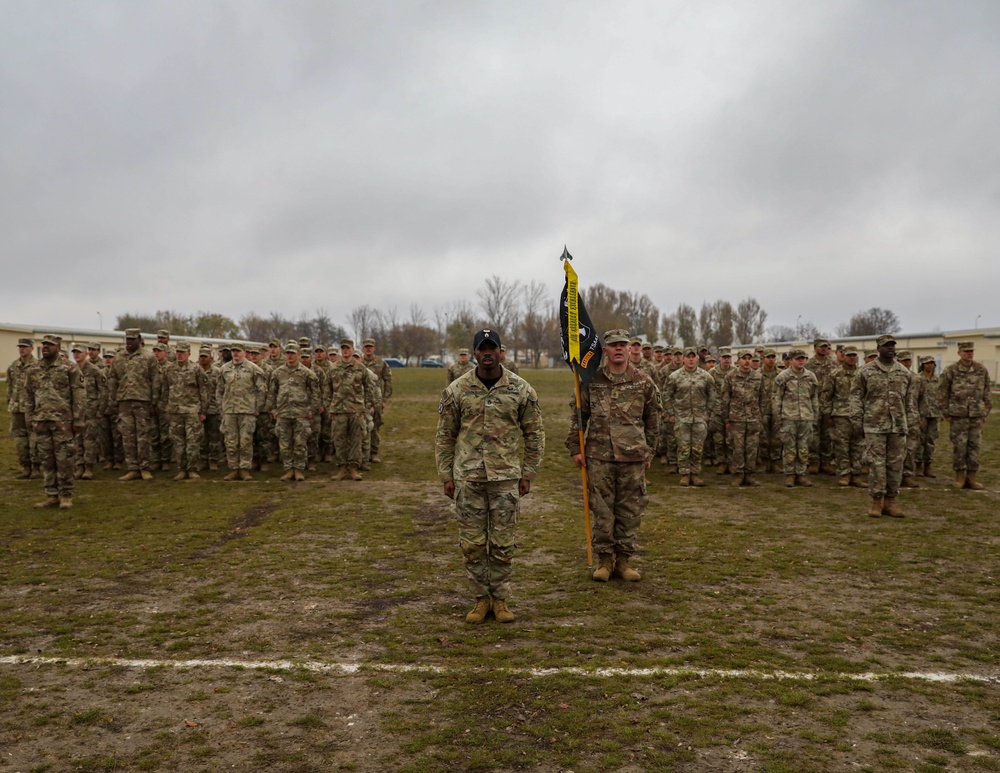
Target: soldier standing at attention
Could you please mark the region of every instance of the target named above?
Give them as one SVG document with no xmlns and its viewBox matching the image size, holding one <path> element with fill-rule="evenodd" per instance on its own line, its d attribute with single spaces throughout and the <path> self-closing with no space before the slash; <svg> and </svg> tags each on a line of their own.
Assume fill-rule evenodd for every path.
<svg viewBox="0 0 1000 773">
<path fill-rule="evenodd" d="M 729 436 L 726 430 L 723 417 L 716 412 L 710 420 L 709 431 L 718 474 L 723 475 L 731 472 L 731 448 L 729 444 Z M 718 365 L 710 370 L 717 389 L 717 405 L 721 406 L 724 383 L 729 374 L 733 372 L 731 347 L 720 347 Z"/>
<path fill-rule="evenodd" d="M 159 395 L 161 387 L 160 369 L 154 357 L 142 350 L 141 332 L 137 329 L 127 329 L 125 333 L 125 353 L 120 352 L 115 358 L 108 378 L 110 401 L 117 405 L 119 426 L 121 431 L 127 473 L 118 480 L 152 480 L 151 465 L 151 429 L 153 402 Z"/>
<path fill-rule="evenodd" d="M 759 371 L 763 380 L 763 386 L 768 402 L 768 408 L 762 417 L 761 445 L 760 456 L 766 472 L 771 473 L 778 473 L 781 469 L 781 458 L 782 446 L 780 436 L 780 421 L 776 420 L 772 411 L 774 388 L 774 382 L 780 371 L 777 366 L 777 354 L 773 348 L 763 348 L 762 353 L 762 365 Z"/>
<path fill-rule="evenodd" d="M 864 434 L 853 420 L 851 398 L 854 383 L 859 373 L 857 348 L 849 344 L 841 352 L 844 362 L 834 369 L 821 388 L 820 397 L 820 412 L 822 419 L 829 427 L 833 443 L 834 463 L 839 474 L 838 485 L 844 486 L 867 487 L 862 480 Z"/>
<path fill-rule="evenodd" d="M 458 354 L 458 361 L 449 366 L 447 372 L 447 379 L 449 384 L 462 375 L 474 369 L 475 365 L 469 361 L 469 351 L 465 348 L 460 348 Z"/>
<path fill-rule="evenodd" d="M 71 352 L 83 379 L 85 398 L 83 419 L 85 431 L 75 434 L 75 450 L 76 454 L 74 478 L 89 480 L 93 479 L 93 468 L 98 459 L 100 448 L 99 423 L 107 407 L 108 397 L 107 378 L 104 368 L 96 366 L 89 359 L 86 344 L 72 344 Z"/>
<path fill-rule="evenodd" d="M 920 401 L 920 395 L 923 384 L 917 381 L 917 375 L 912 370 L 913 355 L 908 351 L 897 352 L 896 360 L 907 372 L 910 377 L 911 383 L 910 393 L 915 413 L 915 420 L 909 423 L 901 485 L 904 488 L 920 488 L 919 484 L 915 480 L 915 457 L 920 433 L 918 408 Z"/>
<path fill-rule="evenodd" d="M 501 345 L 500 352 L 500 361 L 502 366 L 513 373 L 519 375 L 519 366 L 516 361 L 508 361 L 506 354 L 506 347 Z"/>
<path fill-rule="evenodd" d="M 728 436 L 728 442 L 731 459 L 732 486 L 760 486 L 755 477 L 758 456 L 762 416 L 771 413 L 761 373 L 750 366 L 754 354 L 748 350 L 738 352 L 738 364 L 725 378 L 722 385 L 721 419 Z"/>
<path fill-rule="evenodd" d="M 33 364 L 28 370 L 24 382 L 24 401 L 26 417 L 36 438 L 37 453 L 41 461 L 46 498 L 34 507 L 68 509 L 72 507 L 74 448 L 74 432 L 82 433 L 84 429 L 84 411 L 85 395 L 83 381 L 80 371 L 76 366 L 61 361 L 59 344 L 53 336 L 45 336 L 42 342 L 42 360 Z"/>
<path fill-rule="evenodd" d="M 331 370 L 329 402 L 325 409 L 331 416 L 331 428 L 337 472 L 332 476 L 333 480 L 341 481 L 349 478 L 356 481 L 361 481 L 362 449 L 366 427 L 366 391 L 370 391 L 367 368 L 358 360 L 354 358 L 354 343 L 352 339 L 345 338 L 340 341 L 341 359 Z"/>
<path fill-rule="evenodd" d="M 545 440 L 540 407 L 534 389 L 517 375 L 503 369 L 499 359 L 500 338 L 496 332 L 485 328 L 473 336 L 478 366 L 450 384 L 442 393 L 435 443 L 437 470 L 446 496 L 455 501 L 461 547 L 476 602 L 465 621 L 481 624 L 492 610 L 497 622 L 508 623 L 516 619 L 508 604 L 520 497 L 526 496 L 542 462 Z"/>
<path fill-rule="evenodd" d="M 206 345 L 199 348 L 198 367 L 202 370 L 206 378 L 209 392 L 209 399 L 206 416 L 203 426 L 204 430 L 202 449 L 202 456 L 207 462 L 209 471 L 217 470 L 222 453 L 221 420 L 217 390 L 220 369 L 213 361 L 211 346 Z"/>
<path fill-rule="evenodd" d="M 168 418 L 171 444 L 178 471 L 173 480 L 200 479 L 201 453 L 205 422 L 211 395 L 208 377 L 200 367 L 190 362 L 190 343 L 183 341 L 177 344 L 175 362 L 167 364 L 164 370 L 164 390 L 166 394 L 166 414 Z"/>
<path fill-rule="evenodd" d="M 26 417 L 26 406 L 23 389 L 28 368 L 37 362 L 33 354 L 34 342 L 31 338 L 19 338 L 17 346 L 19 355 L 7 369 L 7 406 L 11 419 L 11 433 L 13 437 L 18 461 L 23 471 L 15 477 L 19 479 L 28 479 L 40 473 L 38 459 L 34 449 L 35 441 L 30 431 L 30 424 Z"/>
<path fill-rule="evenodd" d="M 892 335 L 882 335 L 877 338 L 878 358 L 861 369 L 854 384 L 852 395 L 852 416 L 856 426 L 864 430 L 866 445 L 866 457 L 870 466 L 869 486 L 872 502 L 868 515 L 874 517 L 880 516 L 903 517 L 904 513 L 896 504 L 903 472 L 908 428 L 916 419 L 911 392 L 911 374 L 895 360 L 896 341 Z"/>
<path fill-rule="evenodd" d="M 977 480 L 980 463 L 981 442 L 983 426 L 992 408 L 990 377 L 985 367 L 974 360 L 974 343 L 961 341 L 958 345 L 959 360 L 943 370 L 938 387 L 940 407 L 944 417 L 951 425 L 950 436 L 953 446 L 953 467 L 955 471 L 954 487 L 979 490 L 985 487 Z"/>
<path fill-rule="evenodd" d="M 794 349 L 789 353 L 791 366 L 776 377 L 772 411 L 776 421 L 780 421 L 783 450 L 783 465 L 785 476 L 785 486 L 813 486 L 812 482 L 805 476 L 809 462 L 810 446 L 814 426 L 819 417 L 818 393 L 819 389 L 817 377 L 805 367 L 807 357 L 803 349 Z"/>
<path fill-rule="evenodd" d="M 381 400 L 377 403 L 375 412 L 373 416 L 374 426 L 371 436 L 370 462 L 375 463 L 381 462 L 379 453 L 381 440 L 380 429 L 383 424 L 383 415 L 388 401 L 392 394 L 392 378 L 391 369 L 386 362 L 375 354 L 376 348 L 375 338 L 368 338 L 363 341 L 364 365 L 376 375 L 381 393 Z"/>
<path fill-rule="evenodd" d="M 835 474 L 836 471 L 832 464 L 832 439 L 830 429 L 822 420 L 817 412 L 810 444 L 810 459 L 809 472 L 814 473 Z M 831 345 L 826 339 L 818 338 L 814 340 L 814 356 L 807 361 L 805 368 L 816 376 L 818 387 L 821 392 L 824 383 L 837 365 L 836 357 L 831 354 Z"/>
<path fill-rule="evenodd" d="M 152 347 L 153 356 L 159 368 L 161 388 L 151 404 L 151 468 L 157 470 L 168 470 L 172 457 L 169 423 L 166 410 L 167 392 L 163 384 L 163 376 L 165 367 L 169 364 L 168 354 L 176 354 L 170 351 L 169 344 L 158 341 Z"/>
<path fill-rule="evenodd" d="M 920 422 L 920 435 L 915 460 L 918 469 L 922 468 L 923 476 L 929 478 L 937 478 L 931 469 L 939 431 L 939 421 L 942 416 L 938 389 L 941 378 L 935 374 L 936 362 L 933 356 L 920 357 L 920 369 L 917 382 L 921 387 L 918 394 L 917 406 Z"/>
<path fill-rule="evenodd" d="M 591 543 L 599 563 L 592 576 L 593 581 L 606 582 L 613 575 L 634 583 L 641 579 L 639 572 L 630 566 L 630 560 L 637 550 L 637 539 L 643 513 L 647 505 L 645 473 L 650 467 L 658 439 L 661 408 L 658 390 L 650 377 L 630 362 L 628 355 L 628 331 L 617 329 L 604 333 L 604 359 L 590 383 L 581 385 L 581 415 L 586 435 L 586 459 L 581 448 L 575 398 L 570 403 L 572 410 L 566 445 L 577 467 L 587 467 L 590 508 L 593 517 Z"/>
<path fill-rule="evenodd" d="M 299 346 L 290 340 L 285 347 L 286 364 L 272 370 L 269 385 L 268 405 L 273 417 L 279 445 L 281 461 L 285 470 L 282 481 L 305 481 L 304 471 L 307 465 L 308 449 L 308 438 L 312 430 L 312 417 L 319 411 L 321 395 L 318 375 L 300 364 Z"/>
<path fill-rule="evenodd" d="M 232 354 L 232 360 L 220 369 L 216 391 L 221 413 L 227 460 L 230 471 L 223 479 L 227 481 L 241 480 L 246 481 L 252 480 L 251 468 L 253 459 L 253 438 L 256 425 L 256 419 L 263 407 L 266 396 L 266 380 L 262 370 L 247 359 L 244 344 L 234 343 L 229 347 Z"/>
<path fill-rule="evenodd" d="M 709 372 L 699 367 L 698 353 L 692 346 L 683 350 L 682 367 L 670 375 L 665 381 L 663 401 L 667 421 L 673 426 L 676 439 L 677 464 L 680 475 L 680 486 L 705 486 L 700 476 L 704 446 L 708 433 L 708 422 L 716 411 L 718 396 L 714 381 Z"/>
</svg>

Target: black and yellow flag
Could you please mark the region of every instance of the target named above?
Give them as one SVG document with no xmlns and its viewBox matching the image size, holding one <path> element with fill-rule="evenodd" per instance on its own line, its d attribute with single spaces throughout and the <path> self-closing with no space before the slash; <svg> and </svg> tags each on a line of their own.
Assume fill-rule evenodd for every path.
<svg viewBox="0 0 1000 773">
<path fill-rule="evenodd" d="M 577 372 L 583 382 L 589 382 L 600 366 L 602 355 L 602 348 L 599 336 L 594 328 L 578 291 L 578 277 L 571 264 L 572 257 L 565 246 L 562 258 L 566 275 L 566 281 L 560 298 L 560 325 L 564 360 Z"/>
</svg>

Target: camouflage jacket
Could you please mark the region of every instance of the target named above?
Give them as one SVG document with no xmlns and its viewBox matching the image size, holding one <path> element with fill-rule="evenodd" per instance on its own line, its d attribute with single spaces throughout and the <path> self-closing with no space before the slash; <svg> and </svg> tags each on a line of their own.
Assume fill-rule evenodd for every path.
<svg viewBox="0 0 1000 773">
<path fill-rule="evenodd" d="M 331 370 L 330 389 L 328 401 L 326 408 L 327 412 L 332 414 L 355 413 L 363 414 L 367 411 L 366 407 L 370 400 L 365 393 L 371 389 L 367 374 L 371 372 L 362 364 L 351 359 L 346 362 L 342 360 L 333 365 Z"/>
<path fill-rule="evenodd" d="M 775 380 L 780 371 L 776 366 L 770 370 L 763 366 L 757 371 L 762 375 L 763 386 L 769 405 L 768 411 L 765 418 L 771 414 L 771 406 L 773 406 L 773 398 L 775 390 Z"/>
<path fill-rule="evenodd" d="M 820 388 L 820 415 L 824 417 L 843 417 L 848 418 L 852 417 L 851 392 L 859 371 L 859 367 L 844 364 L 834 369 Z"/>
<path fill-rule="evenodd" d="M 36 362 L 28 369 L 24 384 L 25 414 L 28 422 L 50 421 L 80 425 L 84 422 L 86 394 L 82 375 L 78 367 L 65 363 L 58 359 L 51 364 L 43 359 Z"/>
<path fill-rule="evenodd" d="M 266 398 L 266 378 L 261 368 L 247 360 L 239 364 L 234 360 L 222 366 L 219 371 L 216 393 L 221 414 L 257 414 L 263 410 Z"/>
<path fill-rule="evenodd" d="M 335 364 L 328 359 L 323 363 L 313 362 L 310 369 L 317 377 L 317 385 L 320 405 L 324 407 L 328 404 L 331 396 L 332 375 Z"/>
<path fill-rule="evenodd" d="M 110 398 L 112 402 L 133 400 L 152 403 L 159 393 L 161 386 L 161 377 L 159 365 L 153 356 L 140 348 L 132 353 L 122 350 L 115 357 L 108 378 Z"/>
<path fill-rule="evenodd" d="M 630 365 L 621 376 L 612 375 L 603 362 L 589 384 L 581 384 L 581 415 L 586 436 L 586 457 L 603 461 L 628 462 L 642 462 L 651 460 L 656 447 L 660 424 L 661 404 L 658 390 L 649 375 Z M 581 454 L 578 418 L 575 397 L 570 402 L 570 424 L 566 445 L 571 455 Z"/>
<path fill-rule="evenodd" d="M 293 367 L 286 364 L 272 370 L 268 384 L 268 410 L 279 418 L 306 418 L 309 413 L 316 415 L 321 407 L 320 380 L 316 373 L 299 363 Z"/>
<path fill-rule="evenodd" d="M 917 411 L 920 418 L 942 418 L 942 411 L 939 398 L 940 375 L 935 374 L 929 377 L 921 372 L 917 374 L 914 384 L 917 390 L 916 395 Z"/>
<path fill-rule="evenodd" d="M 381 409 L 381 405 L 383 398 L 381 388 L 381 383 L 376 373 L 366 367 L 368 371 L 365 393 L 365 399 L 366 409 L 370 415 L 374 415 L 376 411 Z"/>
<path fill-rule="evenodd" d="M 861 424 L 866 434 L 907 434 L 909 428 L 916 421 L 915 406 L 911 392 L 912 373 L 896 361 L 886 366 L 878 358 L 861 367 L 853 386 L 851 396 L 852 420 Z"/>
<path fill-rule="evenodd" d="M 822 359 L 816 356 L 814 356 L 807 361 L 805 365 L 805 369 L 813 373 L 817 378 L 818 383 L 821 387 L 829 377 L 838 365 L 834 356 L 830 355 Z"/>
<path fill-rule="evenodd" d="M 536 477 L 543 458 L 545 440 L 541 411 L 535 391 L 525 380 L 505 370 L 491 389 L 487 389 L 473 369 L 447 386 L 442 393 L 435 442 L 435 452 L 439 481 L 446 482 L 454 480 L 480 482 L 526 479 L 530 481 Z"/>
<path fill-rule="evenodd" d="M 738 422 L 759 422 L 770 413 L 770 405 L 764 386 L 763 378 L 758 370 L 749 370 L 746 374 L 737 367 L 730 369 L 722 384 L 721 407 L 721 418 L 723 423 Z"/>
<path fill-rule="evenodd" d="M 6 371 L 7 383 L 7 399 L 8 411 L 12 413 L 26 412 L 26 405 L 24 393 L 24 385 L 28 369 L 38 361 L 33 355 L 29 355 L 24 361 L 19 357 L 12 362 Z"/>
<path fill-rule="evenodd" d="M 104 415 L 107 411 L 109 399 L 107 376 L 105 369 L 101 366 L 94 365 L 90 360 L 85 360 L 83 365 L 78 365 L 84 385 L 85 393 L 85 415 L 88 419 Z"/>
<path fill-rule="evenodd" d="M 457 361 L 448 367 L 446 376 L 449 384 L 456 379 L 470 371 L 475 369 L 475 364 L 470 360 L 463 365 Z"/>
<path fill-rule="evenodd" d="M 199 365 L 189 360 L 183 363 L 175 361 L 164 366 L 164 391 L 167 397 L 165 409 L 168 414 L 207 415 L 210 398 L 210 384 L 206 374 Z"/>
<path fill-rule="evenodd" d="M 169 395 L 169 389 L 164 380 L 166 369 L 172 363 L 168 360 L 162 364 L 157 361 L 157 367 L 159 370 L 159 388 L 153 399 L 153 405 L 157 412 L 166 413 Z"/>
<path fill-rule="evenodd" d="M 797 373 L 790 366 L 776 377 L 774 383 L 774 394 L 772 400 L 772 414 L 776 420 L 816 421 L 819 417 L 819 387 L 817 376 L 809 370 L 804 369 L 801 373 Z"/>
<path fill-rule="evenodd" d="M 504 368 L 508 370 L 517 375 L 519 375 L 519 366 L 516 361 L 509 361 L 511 362 L 504 361 L 502 364 Z"/>
<path fill-rule="evenodd" d="M 285 365 L 286 361 L 285 357 L 280 355 L 275 358 L 269 354 L 261 359 L 260 368 L 269 376 L 275 370 Z"/>
<path fill-rule="evenodd" d="M 967 365 L 960 361 L 946 367 L 941 375 L 938 387 L 939 404 L 944 416 L 960 418 L 971 417 L 986 417 L 992 409 L 991 384 L 988 372 L 982 364 L 974 361 Z"/>
<path fill-rule="evenodd" d="M 696 367 L 693 371 L 688 371 L 683 366 L 671 374 L 666 380 L 662 398 L 665 414 L 680 423 L 691 423 L 699 421 L 707 421 L 715 414 L 718 404 L 718 392 L 713 378 L 708 371 Z"/>
<path fill-rule="evenodd" d="M 385 361 L 376 355 L 372 355 L 363 358 L 364 365 L 375 374 L 378 379 L 383 401 L 387 401 L 392 396 L 392 378 L 391 369 Z"/>
<path fill-rule="evenodd" d="M 207 415 L 216 415 L 220 413 L 219 402 L 217 395 L 217 390 L 220 368 L 213 364 L 207 368 L 203 368 L 199 362 L 198 366 L 205 375 L 209 393 L 209 399 L 206 411 Z"/>
</svg>

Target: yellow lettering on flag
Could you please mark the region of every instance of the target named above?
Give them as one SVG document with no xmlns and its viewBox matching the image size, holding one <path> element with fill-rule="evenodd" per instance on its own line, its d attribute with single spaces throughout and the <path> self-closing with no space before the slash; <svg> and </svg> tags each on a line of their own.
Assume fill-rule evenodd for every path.
<svg viewBox="0 0 1000 773">
<path fill-rule="evenodd" d="M 578 277 L 568 260 L 564 260 L 564 268 L 567 279 L 567 330 L 569 362 L 580 363 L 580 344 L 578 290 Z"/>
</svg>

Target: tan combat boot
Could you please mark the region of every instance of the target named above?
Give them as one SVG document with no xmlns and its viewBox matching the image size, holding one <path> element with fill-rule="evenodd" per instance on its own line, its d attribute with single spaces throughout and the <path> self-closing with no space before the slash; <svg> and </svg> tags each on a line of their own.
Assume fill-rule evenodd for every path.
<svg viewBox="0 0 1000 773">
<path fill-rule="evenodd" d="M 250 470 L 244 469 L 240 469 L 239 472 L 239 476 L 241 481 L 249 481 L 254 480 Z"/>
<path fill-rule="evenodd" d="M 851 485 L 851 475 L 842 475 L 837 481 L 837 485 L 847 487 Z"/>
<path fill-rule="evenodd" d="M 734 473 L 732 476 L 731 485 L 734 487 L 739 487 L 743 485 L 744 481 L 744 477 L 743 473 Z"/>
<path fill-rule="evenodd" d="M 967 476 L 966 470 L 955 470 L 955 480 L 952 485 L 958 489 L 962 489 L 965 487 Z"/>
<path fill-rule="evenodd" d="M 882 512 L 885 515 L 895 518 L 901 518 L 905 517 L 904 512 L 900 509 L 896 503 L 896 497 L 884 497 Z"/>
<path fill-rule="evenodd" d="M 82 476 L 84 471 L 83 465 L 75 465 L 74 469 L 73 479 L 79 480 Z"/>
<path fill-rule="evenodd" d="M 281 476 L 279 480 L 284 481 L 294 481 L 296 478 L 294 469 L 290 468 L 283 476 Z"/>
<path fill-rule="evenodd" d="M 679 483 L 680 486 L 686 487 L 690 485 L 690 476 L 686 474 L 681 476 Z"/>
<path fill-rule="evenodd" d="M 22 472 L 14 477 L 15 479 L 22 480 L 26 480 L 31 478 L 32 474 L 32 469 L 30 464 L 28 465 L 22 465 Z"/>
<path fill-rule="evenodd" d="M 188 474 L 185 470 L 181 470 L 171 479 L 174 481 L 182 481 L 187 479 Z"/>
<path fill-rule="evenodd" d="M 69 496 L 58 496 L 58 502 L 59 502 L 58 506 L 60 510 L 65 510 L 72 509 L 73 505 L 72 498 Z"/>
<path fill-rule="evenodd" d="M 360 468 L 361 471 L 369 471 L 371 470 L 371 466 L 370 462 L 362 462 Z"/>
<path fill-rule="evenodd" d="M 863 488 L 867 488 L 868 484 L 863 480 L 861 476 L 852 475 L 850 478 L 850 483 L 852 487 Z"/>
<path fill-rule="evenodd" d="M 932 468 L 932 463 L 928 462 L 924 464 L 923 473 L 925 478 L 937 478 L 936 474 L 933 473 Z"/>
<path fill-rule="evenodd" d="M 817 463 L 815 464 L 810 464 L 807 469 L 807 474 L 818 474 L 820 471 L 819 464 Z"/>
<path fill-rule="evenodd" d="M 977 472 L 973 471 L 968 471 L 966 477 L 965 488 L 973 490 L 982 490 L 986 487 L 977 481 Z"/>
<path fill-rule="evenodd" d="M 208 469 L 211 471 L 217 471 L 218 469 L 218 463 L 214 461 L 210 461 L 208 465 Z"/>
<path fill-rule="evenodd" d="M 349 467 L 349 475 L 351 480 L 355 481 L 359 481 L 363 480 L 363 478 L 359 471 L 357 467 Z"/>
<path fill-rule="evenodd" d="M 92 480 L 94 476 L 93 473 L 93 469 L 92 465 L 84 465 L 84 471 L 80 478 L 83 480 Z"/>
<path fill-rule="evenodd" d="M 119 481 L 127 481 L 140 480 L 142 477 L 139 471 L 133 470 L 128 472 L 124 475 L 119 477 Z"/>
<path fill-rule="evenodd" d="M 103 469 L 106 471 L 110 471 L 114 469 L 114 464 L 112 461 L 108 461 L 103 465 Z"/>
<path fill-rule="evenodd" d="M 828 464 L 823 464 L 820 468 L 820 472 L 827 475 L 836 475 L 837 473 L 836 469 L 832 465 Z"/>
<path fill-rule="evenodd" d="M 192 470 L 187 472 L 187 480 L 199 480 L 200 476 L 197 472 Z"/>
<path fill-rule="evenodd" d="M 381 463 L 381 459 L 378 453 L 379 452 L 373 452 L 371 456 L 370 461 L 372 463 Z"/>
<path fill-rule="evenodd" d="M 802 487 L 809 487 L 813 486 L 812 481 L 808 479 L 805 475 L 796 475 L 795 478 L 795 484 Z"/>
<path fill-rule="evenodd" d="M 697 487 L 704 487 L 706 482 L 696 474 L 692 473 L 690 477 L 690 485 Z"/>
<path fill-rule="evenodd" d="M 717 475 L 724 475 L 728 473 L 728 467 L 723 463 L 718 465 L 716 472 Z"/>
<path fill-rule="evenodd" d="M 337 481 L 342 481 L 348 478 L 349 474 L 346 466 L 340 466 L 335 474 L 331 476 L 332 480 Z"/>
<path fill-rule="evenodd" d="M 149 469 L 144 469 L 140 471 L 140 476 L 143 481 L 148 481 L 154 479 L 152 474 Z"/>
<path fill-rule="evenodd" d="M 744 485 L 751 487 L 759 487 L 760 483 L 755 477 L 755 473 L 749 473 L 745 475 Z"/>
<path fill-rule="evenodd" d="M 484 622 L 491 608 L 491 602 L 489 596 L 477 597 L 475 606 L 466 616 L 466 622 L 474 624 L 479 624 Z"/>
<path fill-rule="evenodd" d="M 305 477 L 303 471 L 300 469 L 294 469 L 295 477 L 295 481 L 304 481 Z"/>
<path fill-rule="evenodd" d="M 906 488 L 918 488 L 921 486 L 914 479 L 914 477 L 910 475 L 904 475 L 901 481 L 901 487 Z"/>
<path fill-rule="evenodd" d="M 235 481 L 239 479 L 239 470 L 233 470 L 226 474 L 223 479 L 225 481 Z"/>
<path fill-rule="evenodd" d="M 59 497 L 54 495 L 50 495 L 44 500 L 34 504 L 34 507 L 38 509 L 49 508 L 55 508 L 59 506 L 60 502 Z"/>
<path fill-rule="evenodd" d="M 627 557 L 618 557 L 616 561 L 613 574 L 620 577 L 627 582 L 638 582 L 641 578 L 640 573 L 629 565 L 629 561 Z"/>
<path fill-rule="evenodd" d="M 882 515 L 883 503 L 883 498 L 880 496 L 873 496 L 871 506 L 867 514 L 872 517 L 879 517 Z"/>
<path fill-rule="evenodd" d="M 515 615 L 508 607 L 505 600 L 501 599 L 492 599 L 492 610 L 496 620 L 500 623 L 512 623 L 515 619 Z"/>
<path fill-rule="evenodd" d="M 786 475 L 784 485 L 787 487 L 794 487 L 796 475 Z"/>
<path fill-rule="evenodd" d="M 592 575 L 592 579 L 597 582 L 608 582 L 614 569 L 614 557 L 610 554 L 603 554 L 599 556 L 599 565 Z"/>
</svg>

